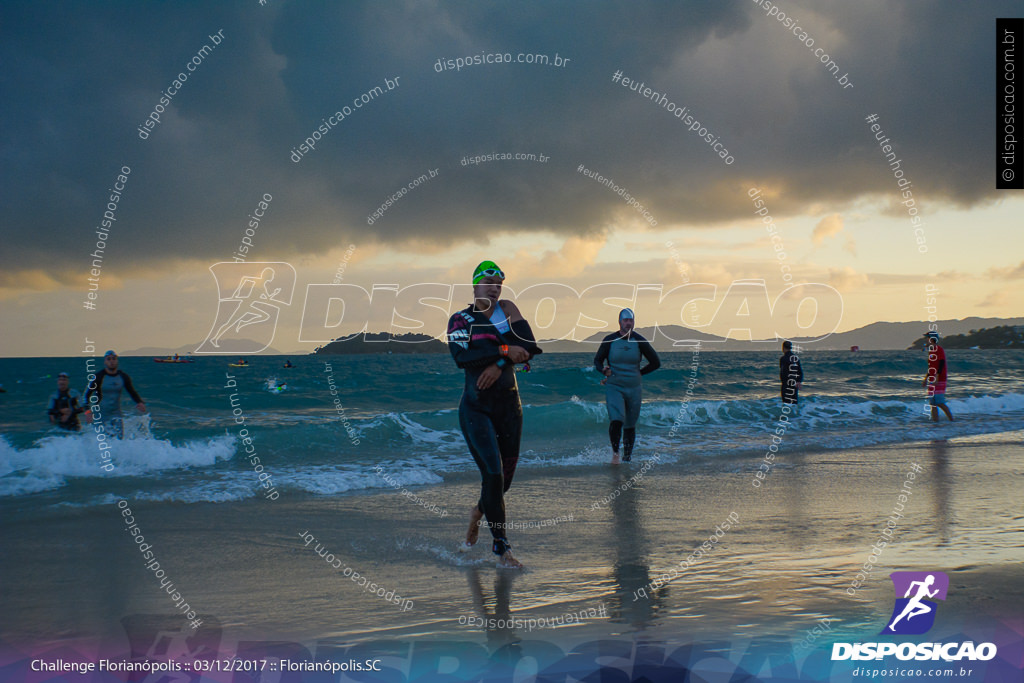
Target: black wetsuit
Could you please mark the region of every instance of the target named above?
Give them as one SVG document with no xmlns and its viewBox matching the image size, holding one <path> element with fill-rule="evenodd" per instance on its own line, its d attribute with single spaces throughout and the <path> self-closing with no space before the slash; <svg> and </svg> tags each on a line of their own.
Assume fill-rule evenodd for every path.
<svg viewBox="0 0 1024 683">
<path fill-rule="evenodd" d="M 783 403 L 792 404 L 797 404 L 799 399 L 797 384 L 803 382 L 803 374 L 801 365 L 798 357 L 790 351 L 786 351 L 779 361 L 780 366 L 781 395 Z"/>
<path fill-rule="evenodd" d="M 457 366 L 465 370 L 465 385 L 459 409 L 460 426 L 470 451 L 482 475 L 482 487 L 478 507 L 487 520 L 494 540 L 493 551 L 501 556 L 510 546 L 506 540 L 504 494 L 510 487 L 518 460 L 522 425 L 522 411 L 513 363 L 502 356 L 499 345 L 520 346 L 533 356 L 542 352 L 537 345 L 529 324 L 524 320 L 512 322 L 510 331 L 502 334 L 484 313 L 474 312 L 471 306 L 454 314 L 449 320 L 447 337 L 450 351 Z M 477 389 L 478 376 L 488 367 L 496 362 L 503 366 L 501 376 L 486 390 Z"/>
<path fill-rule="evenodd" d="M 130 378 L 127 374 L 119 369 L 114 373 L 108 373 L 105 369 L 96 374 L 95 380 L 89 384 L 84 400 L 86 405 L 90 406 L 91 395 L 95 394 L 99 405 L 99 414 L 95 417 L 99 421 L 105 423 L 105 429 L 119 439 L 123 433 L 123 418 L 121 410 L 121 390 L 127 391 L 136 404 L 144 402 L 134 388 Z M 109 382 L 111 391 L 104 398 L 103 387 L 105 382 Z"/>
<path fill-rule="evenodd" d="M 84 409 L 79 403 L 80 395 L 75 389 L 70 389 L 63 391 L 57 390 L 51 397 L 47 413 L 54 418 L 54 423 L 59 427 L 73 431 L 80 430 L 81 426 L 77 415 L 83 413 Z M 61 409 L 71 409 L 67 421 L 62 421 Z"/>
</svg>

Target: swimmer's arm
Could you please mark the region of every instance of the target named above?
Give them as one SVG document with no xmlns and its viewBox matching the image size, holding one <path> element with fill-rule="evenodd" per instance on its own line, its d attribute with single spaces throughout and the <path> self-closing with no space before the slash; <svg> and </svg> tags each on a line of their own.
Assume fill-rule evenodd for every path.
<svg viewBox="0 0 1024 683">
<path fill-rule="evenodd" d="M 471 345 L 470 340 L 471 327 L 454 316 L 450 319 L 447 337 L 450 352 L 457 366 L 462 369 L 474 369 L 491 365 L 503 357 L 497 345 L 485 344 Z"/>
<path fill-rule="evenodd" d="M 610 342 L 609 338 L 607 338 L 601 342 L 594 358 L 594 367 L 597 372 L 604 374 L 604 366 L 609 356 Z"/>
<path fill-rule="evenodd" d="M 88 384 L 83 400 L 84 405 L 89 405 L 91 396 L 95 393 L 97 396 L 97 400 L 101 400 L 102 396 L 100 387 L 100 383 L 102 380 L 103 372 L 97 373 L 93 381 Z"/>
<path fill-rule="evenodd" d="M 536 343 L 535 336 L 528 322 L 521 318 L 510 324 L 512 336 L 517 343 L 515 345 L 524 349 L 530 355 L 524 362 L 529 360 L 533 357 L 543 352 Z"/>
<path fill-rule="evenodd" d="M 524 319 L 521 313 L 515 303 L 509 300 L 501 300 L 498 302 L 509 321 L 510 324 Z"/>
<path fill-rule="evenodd" d="M 124 382 L 124 387 L 134 401 L 135 401 L 137 410 L 141 413 L 146 413 L 146 407 L 143 400 L 135 390 L 128 375 L 122 372 L 122 378 Z"/>
<path fill-rule="evenodd" d="M 127 374 L 122 372 L 122 378 L 124 383 L 124 387 L 132 399 L 137 405 L 145 403 L 134 388 L 130 378 Z"/>
<path fill-rule="evenodd" d="M 645 375 L 660 368 L 660 359 L 650 342 L 645 339 L 641 338 L 639 347 L 642 354 L 648 361 L 647 365 L 640 369 L 640 374 Z"/>
<path fill-rule="evenodd" d="M 458 367 L 464 369 L 473 369 L 487 366 L 495 363 L 502 358 L 500 351 L 496 346 L 491 347 L 473 348 L 463 349 L 455 343 L 450 341 L 449 348 Z"/>
<path fill-rule="evenodd" d="M 491 387 L 501 375 L 503 371 L 499 364 L 492 364 L 483 370 L 478 376 L 476 385 L 479 390 L 485 390 Z"/>
<path fill-rule="evenodd" d="M 502 299 L 499 303 L 509 322 L 511 336 L 514 341 L 512 345 L 522 347 L 529 355 L 525 359 L 514 361 L 521 363 L 527 362 L 534 356 L 543 352 L 537 344 L 534 333 L 514 302 Z"/>
</svg>

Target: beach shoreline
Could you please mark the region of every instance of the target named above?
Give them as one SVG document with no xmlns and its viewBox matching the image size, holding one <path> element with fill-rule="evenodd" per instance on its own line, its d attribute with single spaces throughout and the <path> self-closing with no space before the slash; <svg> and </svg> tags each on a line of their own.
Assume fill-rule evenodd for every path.
<svg viewBox="0 0 1024 683">
<path fill-rule="evenodd" d="M 525 525 L 508 534 L 529 570 L 521 574 L 494 569 L 486 527 L 472 553 L 456 553 L 478 485 L 472 472 L 447 474 L 443 484 L 413 487 L 415 494 L 449 511 L 443 519 L 395 491 L 182 505 L 126 501 L 163 569 L 199 615 L 240 640 L 281 639 L 304 643 L 335 639 L 487 637 L 488 631 L 459 625 L 459 617 L 544 619 L 601 608 L 608 617 L 529 633 L 546 638 L 580 629 L 604 637 L 671 637 L 696 633 L 734 639 L 760 634 L 803 633 L 824 617 L 832 620 L 831 633 L 852 635 L 876 628 L 891 607 L 890 570 L 942 569 L 960 580 L 943 609 L 943 617 L 968 620 L 979 599 L 990 617 L 1024 605 L 1024 591 L 1008 577 L 1024 563 L 1024 532 L 1011 526 L 1014 494 L 993 485 L 1024 466 L 1019 431 L 998 435 L 793 455 L 783 453 L 760 489 L 754 487 L 756 462 L 729 472 L 690 471 L 682 465 L 651 463 L 641 475 L 646 453 L 630 466 L 560 470 L 520 470 L 507 499 L 509 519 Z M 104 507 L 77 509 L 5 527 L 4 597 L 10 618 L 0 625 L 0 641 L 19 647 L 122 636 L 122 620 L 135 614 L 178 614 L 133 542 L 115 502 Z M 892 545 L 882 552 L 869 579 L 853 599 L 843 593 L 867 558 L 913 462 L 923 468 Z M 316 553 L 317 544 L 363 576 L 412 603 L 408 610 L 365 590 Z M 693 554 L 732 513 L 736 522 L 707 553 Z M 651 582 L 687 561 L 683 575 L 650 590 Z M 316 544 L 304 544 L 303 533 L 315 536 Z M 645 585 L 651 598 L 637 597 Z"/>
</svg>

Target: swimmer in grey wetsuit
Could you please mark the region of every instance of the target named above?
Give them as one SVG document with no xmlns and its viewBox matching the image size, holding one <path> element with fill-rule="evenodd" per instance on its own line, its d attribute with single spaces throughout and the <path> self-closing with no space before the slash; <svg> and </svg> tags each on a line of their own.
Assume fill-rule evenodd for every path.
<svg viewBox="0 0 1024 683">
<path fill-rule="evenodd" d="M 604 338 L 594 358 L 595 369 L 605 375 L 606 399 L 610 422 L 609 435 L 613 453 L 612 464 L 619 464 L 619 441 L 623 440 L 623 461 L 630 461 L 635 441 L 636 425 L 639 416 L 642 399 L 641 377 L 660 368 L 660 359 L 650 343 L 634 330 L 634 314 L 628 307 L 620 312 L 619 321 L 620 329 Z M 642 357 L 647 359 L 647 365 L 640 367 Z"/>
<path fill-rule="evenodd" d="M 118 357 L 115 351 L 109 350 L 104 355 L 104 370 L 96 374 L 90 383 L 84 399 L 88 409 L 85 415 L 87 422 L 96 421 L 104 425 L 105 431 L 118 438 L 123 436 L 123 416 L 121 410 L 121 396 L 122 390 L 127 392 L 136 403 L 137 410 L 141 413 L 146 413 L 146 407 L 142 399 L 133 387 L 130 377 L 118 368 Z"/>
</svg>

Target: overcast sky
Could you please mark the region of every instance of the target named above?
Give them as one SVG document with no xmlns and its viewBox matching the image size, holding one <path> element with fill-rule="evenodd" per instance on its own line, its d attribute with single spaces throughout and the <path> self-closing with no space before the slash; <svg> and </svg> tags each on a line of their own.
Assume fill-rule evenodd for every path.
<svg viewBox="0 0 1024 683">
<path fill-rule="evenodd" d="M 263 194 L 273 197 L 252 236 L 247 261 L 287 262 L 297 273 L 291 305 L 282 306 L 274 347 L 290 351 L 316 346 L 297 342 L 308 283 L 332 283 L 342 262 L 344 284 L 465 283 L 477 261 L 490 257 L 505 269 L 509 288 L 556 281 L 581 290 L 599 283 L 715 283 L 719 300 L 702 308 L 704 330 L 723 334 L 732 323 L 713 319 L 735 280 L 762 279 L 772 302 L 785 289 L 783 264 L 796 282 L 828 283 L 842 297 L 840 331 L 880 320 L 923 320 L 926 283 L 939 286 L 941 318 L 1023 314 L 1022 194 L 995 190 L 995 17 L 1020 14 L 1017 2 L 783 2 L 778 8 L 803 29 L 799 35 L 754 0 L 635 2 L 375 2 L 305 3 L 253 0 L 239 3 L 4 3 L 0 8 L 3 247 L 0 304 L 5 329 L 0 355 L 74 355 L 86 335 L 105 348 L 172 347 L 203 341 L 218 315 L 218 287 L 209 267 L 232 259 Z M 927 252 L 922 252 L 895 179 L 866 116 L 874 114 L 912 187 Z M 107 237 L 92 310 L 84 309 L 100 224 L 121 167 L 130 168 Z M 662 94 L 700 122 L 717 148 L 663 106 L 612 80 L 616 71 Z M 491 63 L 437 71 L 439 63 L 493 54 L 542 54 L 563 64 Z M 760 188 L 787 256 L 781 261 L 749 195 Z M 345 106 L 352 109 L 295 163 L 293 150 Z M 647 218 L 617 193 L 576 170 L 580 165 L 613 180 L 646 208 Z M 372 225 L 366 219 L 392 195 L 431 170 L 437 174 L 395 201 Z M 538 161 L 503 159 L 463 166 L 463 157 L 492 154 L 537 154 Z M 170 87 L 174 93 L 145 137 L 138 132 Z M 834 76 L 813 50 L 820 47 L 840 69 Z M 369 329 L 387 329 L 387 316 L 375 310 Z M 379 85 L 383 89 L 358 108 L 352 102 Z"/>
</svg>

